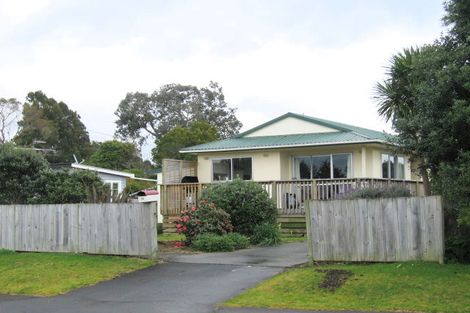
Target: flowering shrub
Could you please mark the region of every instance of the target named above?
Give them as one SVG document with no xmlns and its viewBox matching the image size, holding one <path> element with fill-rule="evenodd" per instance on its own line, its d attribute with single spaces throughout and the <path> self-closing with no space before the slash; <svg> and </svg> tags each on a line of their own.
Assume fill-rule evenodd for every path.
<svg viewBox="0 0 470 313">
<path fill-rule="evenodd" d="M 177 233 L 186 235 L 186 244 L 191 245 L 195 238 L 200 234 L 210 233 L 218 235 L 223 235 L 233 231 L 233 227 L 230 221 L 230 215 L 223 210 L 218 208 L 212 203 L 205 201 L 201 201 L 198 207 L 193 207 L 188 210 L 184 210 L 176 223 Z"/>
</svg>

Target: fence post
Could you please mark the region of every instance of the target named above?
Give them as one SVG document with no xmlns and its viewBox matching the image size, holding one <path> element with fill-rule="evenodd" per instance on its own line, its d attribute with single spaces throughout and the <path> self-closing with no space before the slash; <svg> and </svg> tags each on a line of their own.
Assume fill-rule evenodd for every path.
<svg viewBox="0 0 470 313">
<path fill-rule="evenodd" d="M 313 248 L 312 244 L 313 244 L 312 240 L 313 240 L 312 236 L 311 227 L 311 216 L 310 212 L 311 202 L 313 200 L 310 200 L 306 201 L 305 209 L 306 221 L 307 242 L 308 258 L 308 263 L 309 265 L 313 265 L 314 260 L 313 259 Z"/>
</svg>

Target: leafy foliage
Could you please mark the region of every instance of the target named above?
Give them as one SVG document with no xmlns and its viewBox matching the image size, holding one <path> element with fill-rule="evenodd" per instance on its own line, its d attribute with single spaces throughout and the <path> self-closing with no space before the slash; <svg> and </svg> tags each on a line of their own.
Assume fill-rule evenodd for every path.
<svg viewBox="0 0 470 313">
<path fill-rule="evenodd" d="M 210 233 L 206 233 L 198 236 L 194 243 L 193 247 L 198 250 L 208 252 L 233 251 L 239 249 L 243 249 L 248 247 L 250 242 L 248 238 L 244 236 L 237 233 L 233 233 L 222 235 L 218 235 Z"/>
<path fill-rule="evenodd" d="M 169 158 L 187 160 L 193 160 L 197 157 L 191 154 L 182 154 L 178 152 L 185 147 L 201 144 L 219 139 L 219 136 L 215 127 L 204 121 L 195 121 L 187 129 L 180 126 L 177 126 L 155 141 L 156 147 L 152 150 L 153 160 L 158 164 L 162 164 L 162 159 Z"/>
<path fill-rule="evenodd" d="M 47 162 L 43 156 L 29 149 L 18 149 L 9 144 L 0 145 L 0 204 L 24 204 L 31 203 L 40 204 L 93 202 L 95 194 L 107 194 L 110 192 L 103 184 L 96 174 L 84 171 L 71 172 L 65 171 L 54 171 L 50 169 Z"/>
<path fill-rule="evenodd" d="M 125 139 L 129 138 L 143 140 L 149 135 L 153 136 L 155 140 L 159 140 L 162 136 L 170 131 L 176 124 L 187 129 L 194 121 L 205 121 L 217 129 L 218 133 L 224 138 L 237 134 L 242 125 L 235 115 L 235 109 L 228 107 L 221 88 L 216 82 L 211 82 L 208 87 L 200 88 L 188 85 L 173 84 L 165 85 L 150 95 L 140 92 L 128 93 L 119 105 L 115 113 L 118 118 L 116 135 Z"/>
<path fill-rule="evenodd" d="M 398 135 L 392 142 L 398 144 L 398 150 L 409 155 L 420 162 L 420 171 L 424 181 L 429 174 L 434 193 L 440 193 L 444 196 L 447 236 L 462 236 L 470 227 L 469 209 L 470 195 L 464 184 L 468 183 L 468 164 L 470 148 L 470 76 L 470 2 L 462 0 L 450 0 L 445 3 L 446 14 L 443 19 L 450 31 L 430 45 L 426 45 L 413 51 L 405 58 L 406 52 L 393 58 L 387 80 L 376 89 L 380 96 L 379 111 L 386 119 L 390 118 Z"/>
<path fill-rule="evenodd" d="M 31 150 L 23 149 L 17 149 L 12 145 L 8 144 L 4 144 L 0 146 L 0 204 L 14 204 L 27 203 L 29 198 L 35 195 L 42 181 L 42 173 L 49 168 L 45 159 L 40 155 Z"/>
<path fill-rule="evenodd" d="M 229 182 L 213 185 L 202 191 L 201 199 L 209 203 L 213 203 L 218 207 L 226 211 L 229 215 L 235 231 L 248 236 L 252 236 L 255 226 L 264 223 L 268 223 L 275 224 L 277 217 L 277 208 L 264 189 L 257 183 L 250 181 L 244 181 L 238 179 Z"/>
<path fill-rule="evenodd" d="M 196 238 L 200 235 L 209 233 L 218 235 L 222 235 L 233 231 L 233 227 L 230 221 L 230 215 L 221 209 L 216 207 L 214 204 L 206 201 L 200 201 L 198 208 L 194 207 L 189 210 L 184 210 L 176 223 L 177 232 L 180 234 L 184 234 L 188 245 L 191 245 Z"/>
<path fill-rule="evenodd" d="M 264 246 L 275 246 L 281 244 L 281 236 L 279 227 L 280 226 L 272 223 L 262 223 L 264 224 L 257 225 L 254 229 L 253 235 L 249 238 L 253 244 L 258 244 Z"/>
<path fill-rule="evenodd" d="M 407 197 L 411 197 L 410 191 L 406 187 L 395 185 L 379 188 L 364 188 L 357 190 L 345 195 L 342 199 L 371 199 L 386 198 Z"/>
<path fill-rule="evenodd" d="M 91 202 L 92 192 L 109 193 L 109 191 L 103 184 L 100 178 L 94 173 L 86 171 L 78 171 L 70 172 L 66 170 L 59 171 L 47 170 L 41 173 L 40 182 L 34 196 L 28 199 L 28 203 L 41 204 L 79 203 Z"/>
<path fill-rule="evenodd" d="M 95 152 L 94 152 L 86 163 L 90 165 L 111 169 L 122 171 L 123 170 L 128 170 L 139 165 L 141 162 L 141 160 L 137 153 L 135 145 L 131 143 L 122 142 L 115 140 L 110 141 L 106 141 L 99 144 Z"/>
<path fill-rule="evenodd" d="M 23 107 L 23 113 L 22 120 L 18 122 L 19 128 L 14 140 L 18 145 L 27 146 L 32 146 L 35 140 L 40 140 L 46 142 L 47 147 L 56 149 L 58 153 L 46 156 L 50 162 L 69 162 L 73 161 L 73 153 L 79 158 L 84 158 L 88 156 L 90 147 L 90 140 L 85 125 L 81 122 L 80 117 L 75 111 L 70 110 L 64 102 L 58 102 L 52 98 L 48 98 L 42 91 L 37 91 L 28 93 L 27 100 Z"/>
</svg>

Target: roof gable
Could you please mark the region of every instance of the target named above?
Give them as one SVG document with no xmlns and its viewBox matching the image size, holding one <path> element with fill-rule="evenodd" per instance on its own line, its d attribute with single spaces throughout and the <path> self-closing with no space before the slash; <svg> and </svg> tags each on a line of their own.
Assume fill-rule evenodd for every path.
<svg viewBox="0 0 470 313">
<path fill-rule="evenodd" d="M 245 137 L 271 136 L 315 133 L 322 133 L 340 131 L 347 131 L 347 129 L 338 125 L 334 125 L 323 120 L 318 120 L 302 115 L 288 112 L 290 113 L 285 114 L 251 129 L 238 135 L 236 138 Z"/>
</svg>

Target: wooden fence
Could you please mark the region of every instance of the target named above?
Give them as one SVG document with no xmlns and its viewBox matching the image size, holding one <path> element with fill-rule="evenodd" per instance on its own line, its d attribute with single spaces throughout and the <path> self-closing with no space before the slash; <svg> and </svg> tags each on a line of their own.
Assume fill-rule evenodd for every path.
<svg viewBox="0 0 470 313">
<path fill-rule="evenodd" d="M 6 249 L 20 251 L 47 252 L 68 252 L 98 254 L 141 256 L 154 257 L 157 251 L 156 209 L 155 205 L 138 203 L 106 203 L 102 204 L 65 204 L 43 205 L 0 205 L 0 249 Z"/>
<path fill-rule="evenodd" d="M 407 261 L 415 260 L 443 262 L 444 248 L 443 212 L 439 195 L 430 197 L 420 197 L 377 199 L 342 200 L 324 201 L 311 201 L 307 213 L 307 230 L 309 238 L 309 253 L 314 261 L 361 261 L 384 262 Z"/>
<path fill-rule="evenodd" d="M 280 215 L 305 215 L 305 203 L 311 200 L 323 200 L 338 199 L 355 190 L 361 189 L 369 187 L 377 188 L 395 185 L 400 185 L 410 190 L 411 194 L 416 196 L 425 195 L 422 186 L 422 182 L 416 181 L 367 178 L 353 178 L 349 179 L 328 179 L 306 180 L 264 181 L 258 182 L 266 191 L 276 204 L 279 211 Z M 162 214 L 166 216 L 171 216 L 180 215 L 181 211 L 197 205 L 197 201 L 203 189 L 212 184 L 192 183 L 183 184 L 179 183 L 177 184 L 165 184 L 161 186 L 161 204 Z"/>
</svg>

